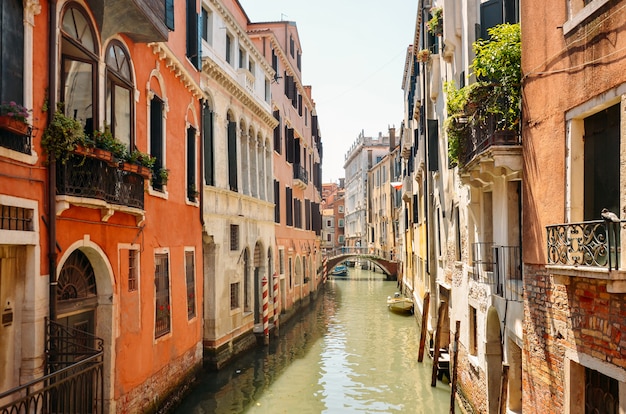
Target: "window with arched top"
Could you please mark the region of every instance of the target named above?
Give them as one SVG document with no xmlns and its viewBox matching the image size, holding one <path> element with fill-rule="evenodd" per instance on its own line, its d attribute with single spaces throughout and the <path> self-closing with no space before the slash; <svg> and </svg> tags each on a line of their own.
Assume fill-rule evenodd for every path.
<svg viewBox="0 0 626 414">
<path fill-rule="evenodd" d="M 71 4 L 64 10 L 61 27 L 62 31 L 61 54 L 62 58 L 61 71 L 61 100 L 64 104 L 64 111 L 66 115 L 80 121 L 88 135 L 91 135 L 97 122 L 96 93 L 97 60 L 98 50 L 94 28 L 84 11 L 75 4 Z"/>
<path fill-rule="evenodd" d="M 105 123 L 110 129 L 113 135 L 127 146 L 130 152 L 134 149 L 133 132 L 133 109 L 132 100 L 134 84 L 131 72 L 130 57 L 121 42 L 117 41 L 112 41 L 109 45 L 106 53 L 107 77 L 106 84 Z"/>
</svg>

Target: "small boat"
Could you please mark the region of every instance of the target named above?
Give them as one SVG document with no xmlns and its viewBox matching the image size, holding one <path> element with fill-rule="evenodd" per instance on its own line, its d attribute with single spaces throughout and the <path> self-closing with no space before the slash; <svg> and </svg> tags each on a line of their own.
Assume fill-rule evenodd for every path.
<svg viewBox="0 0 626 414">
<path fill-rule="evenodd" d="M 347 276 L 348 272 L 347 266 L 341 264 L 336 266 L 335 266 L 332 272 L 331 271 L 331 275 L 336 276 Z"/>
<path fill-rule="evenodd" d="M 387 303 L 389 310 L 399 313 L 408 313 L 412 314 L 414 311 L 414 304 L 411 298 L 403 297 L 399 292 L 396 292 L 393 297 L 388 296 Z"/>
</svg>

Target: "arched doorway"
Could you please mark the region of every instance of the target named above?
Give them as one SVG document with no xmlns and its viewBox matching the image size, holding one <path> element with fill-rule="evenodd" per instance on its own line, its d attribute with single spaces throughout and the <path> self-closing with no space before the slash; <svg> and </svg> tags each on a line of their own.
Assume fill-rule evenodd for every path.
<svg viewBox="0 0 626 414">
<path fill-rule="evenodd" d="M 487 367 L 487 382 L 488 390 L 489 414 L 495 414 L 499 412 L 500 389 L 502 373 L 502 341 L 499 316 L 497 310 L 492 306 L 488 311 L 487 315 L 485 355 Z"/>
<path fill-rule="evenodd" d="M 58 281 L 56 298 L 57 302 L 57 322 L 62 325 L 95 335 L 95 327 L 97 303 L 97 293 L 95 273 L 90 261 L 84 253 L 79 250 L 74 250 L 70 255 L 63 265 L 58 277 Z"/>
</svg>

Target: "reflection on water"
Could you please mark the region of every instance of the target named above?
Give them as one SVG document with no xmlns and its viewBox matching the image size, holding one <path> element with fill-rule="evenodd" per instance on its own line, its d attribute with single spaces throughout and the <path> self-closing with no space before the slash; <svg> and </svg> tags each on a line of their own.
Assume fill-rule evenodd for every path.
<svg viewBox="0 0 626 414">
<path fill-rule="evenodd" d="M 386 309 L 386 298 L 396 290 L 396 281 L 385 281 L 382 274 L 351 267 L 348 278 L 330 279 L 317 300 L 295 323 L 281 329 L 279 338 L 273 337 L 269 346 L 250 353 L 217 373 L 207 372 L 174 413 L 344 413 L 349 412 L 372 413 L 449 413 L 450 387 L 440 382 L 434 388 L 430 386 L 432 364 L 427 357 L 423 363 L 418 363 L 419 332 L 415 317 L 393 314 Z"/>
</svg>

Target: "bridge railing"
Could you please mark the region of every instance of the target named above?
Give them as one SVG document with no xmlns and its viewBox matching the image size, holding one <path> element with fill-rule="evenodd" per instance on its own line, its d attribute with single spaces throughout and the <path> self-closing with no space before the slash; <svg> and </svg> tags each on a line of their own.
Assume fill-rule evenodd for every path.
<svg viewBox="0 0 626 414">
<path fill-rule="evenodd" d="M 340 247 L 329 249 L 325 249 L 324 254 L 329 257 L 336 256 L 344 254 L 358 254 L 363 255 L 370 254 L 369 247 L 350 247 L 344 246 L 346 247 Z"/>
</svg>

